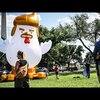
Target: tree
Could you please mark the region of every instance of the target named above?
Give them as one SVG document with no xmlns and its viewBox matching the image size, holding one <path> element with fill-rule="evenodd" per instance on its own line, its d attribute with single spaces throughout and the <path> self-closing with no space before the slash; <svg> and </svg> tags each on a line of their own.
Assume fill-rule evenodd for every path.
<svg viewBox="0 0 100 100">
<path fill-rule="evenodd" d="M 95 19 L 94 21 L 90 23 L 90 33 L 91 35 L 87 37 L 89 40 L 90 41 L 95 45 L 95 44 L 98 39 L 99 37 L 100 39 L 100 19 Z"/>
<path fill-rule="evenodd" d="M 8 71 L 11 71 L 11 66 L 8 62 L 6 56 L 7 55 L 1 52 L 0 53 L 0 68 L 3 68 L 5 66 Z"/>
<path fill-rule="evenodd" d="M 64 27 L 63 25 L 63 28 L 62 28 L 65 33 L 67 29 L 65 28 L 67 28 L 71 30 L 69 31 L 68 31 L 70 35 L 74 36 L 72 37 L 68 37 L 75 40 L 79 39 L 77 40 L 80 40 L 84 47 L 93 55 L 93 53 L 90 49 L 90 46 L 89 48 L 83 40 L 87 40 L 90 41 L 92 46 L 94 46 L 96 41 L 97 41 L 100 36 L 99 37 L 100 33 L 100 20 L 99 19 L 95 19 L 95 20 L 89 23 L 89 22 L 86 21 L 89 19 L 89 18 L 87 14 L 79 14 L 81 15 L 76 15 L 72 17 L 70 17 L 73 23 L 74 24 L 69 24 L 68 26 L 67 22 Z M 70 26 L 72 27 L 69 28 L 67 27 Z"/>
<path fill-rule="evenodd" d="M 47 67 L 50 66 L 51 68 L 51 64 L 53 67 L 53 62 L 58 64 L 61 65 L 65 66 L 67 63 L 69 67 L 71 61 L 73 60 L 74 62 L 76 61 L 77 63 L 77 61 L 81 62 L 82 60 L 82 54 L 80 54 L 84 51 L 82 47 L 80 46 L 71 45 L 67 45 L 65 42 L 65 44 L 61 41 L 65 41 L 67 42 L 71 41 L 75 41 L 75 38 L 73 38 L 74 34 L 73 33 L 72 26 L 67 24 L 67 26 L 63 27 L 61 24 L 56 28 L 53 27 L 51 30 L 49 30 L 45 27 L 41 26 L 39 28 L 40 34 L 39 41 L 43 42 L 47 40 L 52 40 L 52 45 L 53 43 L 52 47 L 49 52 L 43 55 L 41 61 L 38 66 L 43 66 Z"/>
<path fill-rule="evenodd" d="M 72 20 L 74 24 L 73 31 L 74 29 L 74 35 L 75 33 L 74 38 L 75 38 L 79 40 L 80 40 L 84 47 L 90 51 L 91 53 L 92 54 L 93 54 L 89 47 L 87 47 L 83 41 L 83 39 L 88 39 L 86 38 L 90 35 L 89 28 L 89 24 L 87 23 L 88 15 L 86 14 L 80 14 L 82 15 L 77 15 L 73 17 L 71 17 Z"/>
</svg>

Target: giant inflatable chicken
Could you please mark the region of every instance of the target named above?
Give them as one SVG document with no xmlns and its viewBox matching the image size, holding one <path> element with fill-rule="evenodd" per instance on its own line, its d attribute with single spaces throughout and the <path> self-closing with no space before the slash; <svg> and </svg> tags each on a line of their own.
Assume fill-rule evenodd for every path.
<svg viewBox="0 0 100 100">
<path fill-rule="evenodd" d="M 13 67 L 18 59 L 17 58 L 17 53 L 19 50 L 23 51 L 26 55 L 26 59 L 29 63 L 29 67 L 33 67 L 35 66 L 41 61 L 42 55 L 43 54 L 47 53 L 50 49 L 52 45 L 52 41 L 50 40 L 47 42 L 41 43 L 41 46 L 39 43 L 38 38 L 39 34 L 38 27 L 39 22 L 38 17 L 36 13 L 31 13 L 33 14 L 28 14 L 17 16 L 14 20 L 13 25 L 14 23 L 14 26 L 11 33 L 12 38 L 11 42 L 7 45 L 6 54 L 7 59 L 9 63 L 10 63 Z"/>
</svg>

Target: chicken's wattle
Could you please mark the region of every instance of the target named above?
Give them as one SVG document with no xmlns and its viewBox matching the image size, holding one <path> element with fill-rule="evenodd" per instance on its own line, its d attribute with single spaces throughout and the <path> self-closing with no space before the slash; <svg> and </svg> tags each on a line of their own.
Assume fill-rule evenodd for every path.
<svg viewBox="0 0 100 100">
<path fill-rule="evenodd" d="M 24 43 L 27 44 L 28 43 L 29 45 L 30 41 L 29 37 L 25 37 Z"/>
</svg>

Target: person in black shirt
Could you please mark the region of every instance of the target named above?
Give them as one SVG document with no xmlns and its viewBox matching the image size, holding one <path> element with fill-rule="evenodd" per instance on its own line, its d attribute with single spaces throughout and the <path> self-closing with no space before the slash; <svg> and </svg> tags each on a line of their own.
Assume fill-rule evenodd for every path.
<svg viewBox="0 0 100 100">
<path fill-rule="evenodd" d="M 15 73 L 16 71 L 15 80 L 15 88 L 29 88 L 30 87 L 29 84 L 28 71 L 28 65 L 29 67 L 27 60 L 24 59 L 24 53 L 22 51 L 18 51 L 17 56 L 19 60 L 16 62 L 15 67 Z"/>
<path fill-rule="evenodd" d="M 90 61 L 87 59 L 84 60 L 85 65 L 84 63 L 84 68 L 83 75 L 87 77 L 88 78 L 90 78 Z"/>
<path fill-rule="evenodd" d="M 86 62 L 85 67 L 86 65 L 87 77 L 90 78 L 90 64 Z"/>
</svg>

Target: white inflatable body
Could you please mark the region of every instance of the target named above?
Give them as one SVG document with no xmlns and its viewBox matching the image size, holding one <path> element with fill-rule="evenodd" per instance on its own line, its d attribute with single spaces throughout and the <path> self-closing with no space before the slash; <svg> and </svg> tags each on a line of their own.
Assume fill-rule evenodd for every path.
<svg viewBox="0 0 100 100">
<path fill-rule="evenodd" d="M 17 28 L 15 33 L 13 37 L 12 38 L 11 42 L 7 45 L 6 54 L 8 62 L 13 66 L 15 66 L 16 61 L 18 60 L 17 57 L 17 52 L 20 50 L 24 52 L 26 56 L 26 60 L 28 61 L 29 65 L 29 67 L 33 67 L 35 66 L 41 61 L 42 55 L 43 54 L 47 53 L 51 47 L 52 43 L 51 41 L 44 43 L 43 42 L 41 47 L 39 44 L 38 38 L 36 32 L 36 27 L 31 26 L 27 25 L 17 25 Z M 21 28 L 24 29 L 23 33 L 28 32 L 26 33 L 30 33 L 33 37 L 34 38 L 30 38 L 30 43 L 26 43 L 24 42 L 25 40 L 26 39 L 21 37 L 22 32 L 23 31 L 19 29 Z M 34 30 L 31 34 L 29 30 L 30 30 L 30 29 Z"/>
<path fill-rule="evenodd" d="M 15 33 L 13 37 L 12 38 L 11 42 L 7 47 L 7 54 L 6 52 L 8 62 L 9 62 L 13 67 L 18 59 L 17 58 L 17 53 L 20 49 L 22 51 L 26 54 L 26 59 L 29 63 L 30 67 L 36 66 L 40 61 L 42 56 L 42 53 L 39 43 L 36 32 L 36 28 L 32 26 L 24 25 L 17 25 L 17 28 Z M 30 34 L 29 30 L 31 29 L 35 31 L 32 33 L 30 33 L 34 36 L 32 37 L 34 38 L 30 39 L 30 43 L 29 44 L 25 44 L 24 42 L 25 38 L 21 38 L 21 33 L 22 35 L 21 31 L 23 30 L 19 30 L 20 28 L 25 29 L 24 32 L 29 32 Z"/>
</svg>

